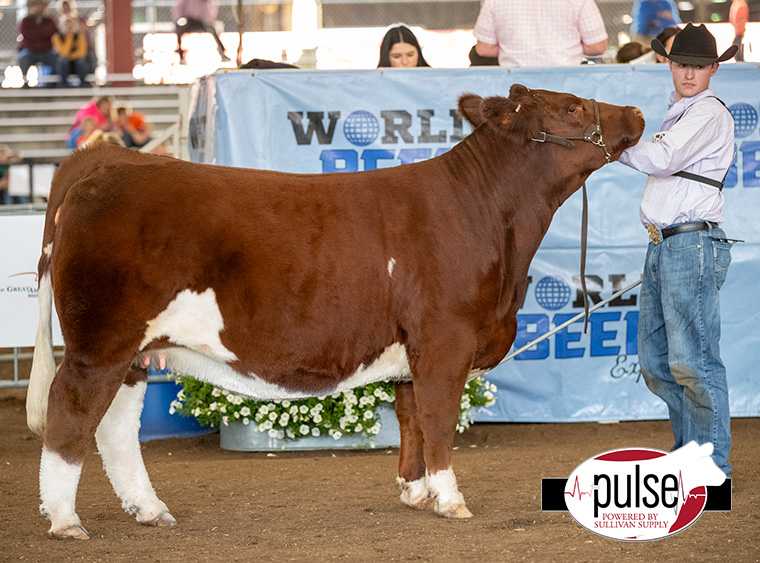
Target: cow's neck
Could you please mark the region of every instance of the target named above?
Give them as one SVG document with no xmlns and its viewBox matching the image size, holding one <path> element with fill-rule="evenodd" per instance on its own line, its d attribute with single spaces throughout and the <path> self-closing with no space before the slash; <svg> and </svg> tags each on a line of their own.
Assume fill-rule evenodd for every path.
<svg viewBox="0 0 760 563">
<path fill-rule="evenodd" d="M 563 151 L 578 150 L 530 144 L 519 146 L 508 143 L 480 127 L 447 154 L 446 162 L 457 182 L 467 185 L 469 191 L 477 193 L 490 200 L 497 209 L 503 225 L 524 230 L 536 241 L 534 252 L 548 229 L 554 214 L 567 198 L 580 188 L 594 168 L 586 162 L 580 162 L 568 152 L 565 158 L 550 159 Z"/>
<path fill-rule="evenodd" d="M 457 178 L 457 184 L 466 185 L 469 192 L 480 194 L 486 201 L 485 207 L 496 209 L 495 220 L 489 224 L 488 217 L 483 217 L 482 228 L 492 230 L 492 239 L 501 242 L 502 265 L 510 264 L 501 273 L 502 277 L 511 278 L 512 282 L 503 284 L 507 294 L 501 295 L 497 316 L 514 314 L 519 304 L 530 264 L 558 209 L 581 186 L 595 168 L 587 162 L 579 161 L 578 152 L 557 159 L 564 147 L 538 147 L 530 144 L 523 146 L 505 145 L 505 141 L 483 131 L 477 130 L 444 156 L 451 177 Z"/>
</svg>

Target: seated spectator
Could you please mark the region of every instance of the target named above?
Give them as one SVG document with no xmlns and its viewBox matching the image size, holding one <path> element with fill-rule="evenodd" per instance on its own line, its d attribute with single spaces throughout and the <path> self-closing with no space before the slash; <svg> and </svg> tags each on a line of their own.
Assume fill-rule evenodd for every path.
<svg viewBox="0 0 760 563">
<path fill-rule="evenodd" d="M 129 108 L 125 107 L 119 107 L 117 111 L 117 124 L 121 133 L 121 138 L 126 148 L 139 149 L 145 146 L 153 139 L 152 135 L 154 128 L 154 124 L 147 121 L 144 115 Z M 169 155 L 164 142 L 149 151 L 153 154 Z"/>
<path fill-rule="evenodd" d="M 117 110 L 117 124 L 120 130 L 122 140 L 127 148 L 140 148 L 150 141 L 154 125 L 147 122 L 141 113 L 133 111 L 126 107 L 119 107 Z"/>
<path fill-rule="evenodd" d="M 184 51 L 182 47 L 182 35 L 194 32 L 208 32 L 214 37 L 222 62 L 227 62 L 231 60 L 225 53 L 225 49 L 218 35 L 214 26 L 218 11 L 216 0 L 178 0 L 172 9 L 172 15 L 175 22 L 175 29 L 178 45 L 177 52 L 180 58 L 180 63 L 184 65 Z"/>
<path fill-rule="evenodd" d="M 79 148 L 85 144 L 89 138 L 97 129 L 95 121 L 92 116 L 88 116 L 83 119 L 81 123 L 80 133 L 76 140 L 76 147 Z"/>
<path fill-rule="evenodd" d="M 473 46 L 470 51 L 468 56 L 470 61 L 470 66 L 499 66 L 498 57 L 488 57 L 482 56 L 477 53 L 476 46 Z"/>
<path fill-rule="evenodd" d="M 28 87 L 27 73 L 30 68 L 39 63 L 49 68 L 54 72 L 57 66 L 58 56 L 53 47 L 52 38 L 58 30 L 56 23 L 53 19 L 45 15 L 47 4 L 46 0 L 28 0 L 28 14 L 18 24 L 19 37 L 18 54 L 18 62 L 24 78 L 24 88 Z"/>
<path fill-rule="evenodd" d="M 58 54 L 57 72 L 60 80 L 59 87 L 68 87 L 68 77 L 73 71 L 79 78 L 81 87 L 89 86 L 86 79 L 88 73 L 87 64 L 87 40 L 79 31 L 79 23 L 73 18 L 69 17 L 62 22 L 62 30 L 53 35 L 52 40 L 54 48 Z"/>
<path fill-rule="evenodd" d="M 630 64 L 634 65 L 667 63 L 668 59 L 652 50 L 650 50 L 639 57 L 629 61 Z M 662 43 L 665 49 L 669 52 L 675 36 L 681 29 L 677 27 L 667 27 L 655 38 Z"/>
<path fill-rule="evenodd" d="M 651 50 L 651 48 L 643 45 L 637 41 L 632 41 L 621 46 L 615 56 L 615 61 L 618 63 L 628 63 L 635 59 L 637 59 Z"/>
<path fill-rule="evenodd" d="M 423 67 L 431 66 L 425 61 L 421 48 L 417 39 L 411 30 L 404 25 L 397 25 L 390 28 L 383 38 L 380 47 L 380 56 L 377 68 L 394 67 L 400 68 Z"/>
<path fill-rule="evenodd" d="M 68 148 L 76 148 L 76 142 L 81 133 L 81 127 L 83 119 L 89 116 L 93 117 L 97 129 L 107 131 L 111 131 L 115 128 L 111 114 L 113 101 L 113 96 L 106 95 L 94 98 L 87 104 L 77 112 L 74 123 L 68 134 L 67 143 Z"/>
<path fill-rule="evenodd" d="M 86 70 L 87 74 L 95 73 L 97 66 L 97 56 L 90 28 L 87 23 L 87 18 L 79 14 L 75 0 L 58 0 L 56 7 L 59 20 L 59 26 L 62 26 L 62 22 L 69 18 L 73 18 L 78 25 L 78 32 L 85 37 L 87 45 L 86 66 Z"/>
</svg>

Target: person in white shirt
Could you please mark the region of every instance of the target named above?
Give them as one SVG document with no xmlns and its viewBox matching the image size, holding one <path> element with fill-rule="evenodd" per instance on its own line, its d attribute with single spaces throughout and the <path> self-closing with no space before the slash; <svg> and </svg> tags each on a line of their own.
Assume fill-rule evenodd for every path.
<svg viewBox="0 0 760 563">
<path fill-rule="evenodd" d="M 582 63 L 584 55 L 593 56 L 603 54 L 607 48 L 607 35 L 602 17 L 594 0 L 484 0 L 474 30 L 477 54 L 484 57 L 498 57 L 500 67 L 529 67 L 574 66 Z"/>
<path fill-rule="evenodd" d="M 641 141 L 621 154 L 620 162 L 648 175 L 640 207 L 640 218 L 650 235 L 639 302 L 638 349 L 640 368 L 649 389 L 666 402 L 675 441 L 674 450 L 693 440 L 700 444 L 712 442 L 715 464 L 730 478 L 732 467 L 728 460 L 731 447 L 730 421 L 726 372 L 719 350 L 720 324 L 719 290 L 725 280 L 733 242 L 722 229 L 724 200 L 722 185 L 733 160 L 734 148 L 734 125 L 732 115 L 708 87 L 720 64 L 735 55 L 735 45 L 718 57 L 715 39 L 704 25 L 695 26 L 690 23 L 676 35 L 669 53 L 658 39 L 651 41 L 654 52 L 668 58 L 675 91 L 671 93 L 670 106 L 660 130 L 651 142 Z"/>
</svg>

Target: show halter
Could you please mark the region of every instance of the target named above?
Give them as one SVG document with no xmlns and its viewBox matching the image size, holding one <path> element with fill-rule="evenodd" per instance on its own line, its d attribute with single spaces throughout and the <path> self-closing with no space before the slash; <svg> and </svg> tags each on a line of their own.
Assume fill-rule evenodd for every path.
<svg viewBox="0 0 760 563">
<path fill-rule="evenodd" d="M 603 139 L 598 104 L 595 99 L 591 99 L 594 108 L 595 122 L 587 127 L 582 137 L 561 137 L 545 132 L 540 132 L 540 137 L 530 139 L 533 141 L 542 143 L 547 142 L 555 143 L 567 148 L 574 148 L 573 140 L 581 140 L 602 148 L 605 154 L 606 163 L 612 163 L 612 158 Z M 584 333 L 587 332 L 589 313 L 588 295 L 585 278 L 585 269 L 587 242 L 588 201 L 585 181 L 582 186 L 583 203 L 582 214 L 581 253 L 580 278 L 583 292 L 585 317 L 584 324 Z"/>
</svg>

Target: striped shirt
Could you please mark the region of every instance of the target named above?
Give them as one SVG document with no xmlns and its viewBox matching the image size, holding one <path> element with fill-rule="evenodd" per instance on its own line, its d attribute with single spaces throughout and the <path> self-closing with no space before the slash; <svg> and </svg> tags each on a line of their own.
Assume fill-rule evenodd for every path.
<svg viewBox="0 0 760 563">
<path fill-rule="evenodd" d="M 734 148 L 734 123 L 730 112 L 714 97 L 715 93 L 708 89 L 695 96 L 676 101 L 675 91 L 671 95 L 671 106 L 659 131 L 655 134 L 652 142 L 640 141 L 637 145 L 626 150 L 620 157 L 620 162 L 648 175 L 640 208 L 640 219 L 644 225 L 652 224 L 659 228 L 688 221 L 707 220 L 722 224 L 724 196 L 719 189 L 696 181 L 674 176 L 680 170 L 704 176 L 721 182 L 733 160 Z"/>
<path fill-rule="evenodd" d="M 484 0 L 473 34 L 481 42 L 499 46 L 499 66 L 518 67 L 574 66 L 581 64 L 583 57 L 583 45 L 595 44 L 608 39 L 602 17 L 594 0 Z"/>
</svg>

